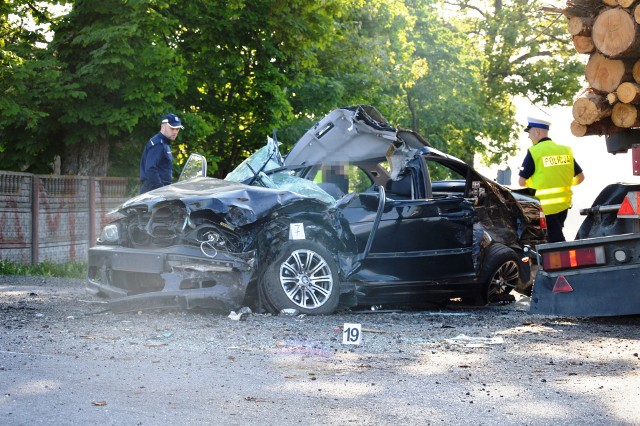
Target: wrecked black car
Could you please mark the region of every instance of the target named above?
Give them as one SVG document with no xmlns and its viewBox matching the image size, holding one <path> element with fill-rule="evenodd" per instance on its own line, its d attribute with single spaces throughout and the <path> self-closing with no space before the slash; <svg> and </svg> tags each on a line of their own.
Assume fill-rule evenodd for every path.
<svg viewBox="0 0 640 426">
<path fill-rule="evenodd" d="M 340 305 L 351 306 L 420 304 L 457 298 L 476 304 L 499 300 L 514 289 L 527 294 L 531 287 L 531 271 L 527 248 L 545 241 L 544 217 L 537 200 L 517 194 L 482 176 L 465 163 L 433 148 L 416 133 L 391 126 L 373 106 L 360 106 L 336 109 L 310 129 L 283 159 L 273 138 L 223 180 L 206 177 L 206 161 L 202 158 L 190 158 L 178 183 L 143 194 L 126 202 L 114 213 L 120 217 L 105 227 L 96 246 L 89 250 L 88 292 L 108 297 L 113 310 L 136 310 L 148 308 L 210 308 L 230 311 L 246 305 L 275 312 L 290 308 L 307 314 L 329 314 Z"/>
</svg>

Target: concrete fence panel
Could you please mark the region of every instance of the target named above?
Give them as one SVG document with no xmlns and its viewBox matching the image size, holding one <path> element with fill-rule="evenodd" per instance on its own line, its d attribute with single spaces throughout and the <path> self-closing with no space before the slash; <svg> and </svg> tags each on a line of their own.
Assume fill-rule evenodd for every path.
<svg viewBox="0 0 640 426">
<path fill-rule="evenodd" d="M 0 171 L 0 258 L 17 263 L 31 263 L 32 221 L 32 197 L 33 175 L 21 173 L 10 173 Z"/>
<path fill-rule="evenodd" d="M 40 175 L 0 171 L 0 259 L 22 264 L 82 262 L 87 260 L 88 248 L 93 245 L 103 226 L 111 220 L 106 215 L 136 193 L 136 183 L 127 178 L 119 178 Z"/>
</svg>

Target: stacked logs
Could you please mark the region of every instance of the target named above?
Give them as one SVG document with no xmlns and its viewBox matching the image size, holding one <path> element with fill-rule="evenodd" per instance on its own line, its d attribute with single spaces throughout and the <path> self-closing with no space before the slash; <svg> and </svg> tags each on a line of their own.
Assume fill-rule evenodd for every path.
<svg viewBox="0 0 640 426">
<path fill-rule="evenodd" d="M 569 18 L 567 28 L 573 40 L 573 44 L 577 52 L 590 55 L 584 71 L 588 85 L 574 102 L 573 111 L 574 120 L 571 124 L 571 131 L 575 136 L 606 135 L 632 127 L 640 127 L 640 4 L 635 0 L 569 0 L 563 13 Z"/>
</svg>

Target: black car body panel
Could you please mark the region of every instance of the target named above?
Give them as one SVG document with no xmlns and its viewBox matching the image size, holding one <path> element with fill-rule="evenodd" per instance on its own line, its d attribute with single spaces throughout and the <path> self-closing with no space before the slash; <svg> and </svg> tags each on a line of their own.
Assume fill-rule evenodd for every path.
<svg viewBox="0 0 640 426">
<path fill-rule="evenodd" d="M 406 179 L 412 180 L 415 187 L 424 184 L 424 177 L 420 177 L 420 163 L 434 161 L 446 164 L 468 178 L 464 180 L 455 180 L 431 182 L 430 197 L 425 195 L 426 190 L 409 190 L 408 185 L 400 183 L 402 178 L 390 184 L 386 195 L 389 208 L 384 211 L 369 253 L 361 262 L 360 267 L 350 278 L 358 283 L 359 301 L 363 303 L 406 303 L 465 295 L 476 290 L 470 283 L 478 282 L 483 252 L 489 241 L 503 244 L 512 248 L 524 259 L 523 246 L 544 242 L 544 235 L 526 224 L 529 220 L 521 205 L 509 190 L 481 176 L 464 163 L 429 148 L 423 148 L 405 167 Z M 343 207 L 344 213 L 358 242 L 358 252 L 362 253 L 369 237 L 375 218 L 375 193 L 362 193 Z M 529 265 L 521 263 L 522 282 L 517 290 L 528 291 L 531 285 Z M 540 207 L 538 201 L 518 196 L 533 215 L 539 215 Z M 412 179 L 408 176 L 412 174 L 417 177 Z"/>
<path fill-rule="evenodd" d="M 530 270 L 523 247 L 545 241 L 539 225 L 539 202 L 514 193 L 479 174 L 467 164 L 435 149 L 414 132 L 391 127 L 373 107 L 359 106 L 335 110 L 307 132 L 284 159 L 280 157 L 276 142 L 270 139 L 265 147 L 246 160 L 224 180 L 198 176 L 130 199 L 117 210 L 118 219 L 105 228 L 97 246 L 90 249 L 88 291 L 109 297 L 112 308 L 122 310 L 168 307 L 188 308 L 197 307 L 232 310 L 246 304 L 262 305 L 264 293 L 273 310 L 288 307 L 274 300 L 294 300 L 294 292 L 302 291 L 296 303 L 322 305 L 332 289 L 338 288 L 344 305 L 415 303 L 481 294 L 486 280 L 487 248 L 498 243 L 517 255 L 520 289 L 530 286 Z M 336 271 L 336 285 L 310 273 L 294 275 L 291 261 L 303 267 L 318 259 L 323 273 Z M 277 285 L 265 293 L 263 287 L 279 277 L 286 292 L 284 299 L 277 299 Z M 293 250 L 288 259 L 283 250 Z"/>
</svg>

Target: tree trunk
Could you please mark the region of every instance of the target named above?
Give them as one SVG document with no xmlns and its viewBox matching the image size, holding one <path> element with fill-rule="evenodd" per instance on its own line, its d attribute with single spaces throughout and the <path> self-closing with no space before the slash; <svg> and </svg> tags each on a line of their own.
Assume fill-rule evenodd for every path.
<svg viewBox="0 0 640 426">
<path fill-rule="evenodd" d="M 632 82 L 624 82 L 617 88 L 616 93 L 618 98 L 620 102 L 627 103 L 637 103 L 640 99 L 640 85 L 636 83 Z"/>
<path fill-rule="evenodd" d="M 569 34 L 573 36 L 590 36 L 592 29 L 594 21 L 594 17 L 584 17 L 574 16 L 569 19 L 567 26 Z"/>
<path fill-rule="evenodd" d="M 579 124 L 587 125 L 606 117 L 610 116 L 612 108 L 605 96 L 596 93 L 592 91 L 588 91 L 588 92 L 579 97 L 574 103 L 572 110 L 573 117 Z"/>
<path fill-rule="evenodd" d="M 585 76 L 591 87 L 596 90 L 608 93 L 615 91 L 620 84 L 625 81 L 631 81 L 633 77 L 632 72 L 633 64 L 628 61 L 616 59 L 609 59 L 597 52 L 591 55 L 585 68 Z"/>
<path fill-rule="evenodd" d="M 107 176 L 109 161 L 109 141 L 101 141 L 93 143 L 82 143 L 66 146 L 63 156 L 62 163 L 62 172 L 67 175 L 90 176 Z"/>
<path fill-rule="evenodd" d="M 607 100 L 610 105 L 613 105 L 618 102 L 618 98 L 616 93 L 615 92 L 611 92 L 607 94 Z"/>
<path fill-rule="evenodd" d="M 610 58 L 631 58 L 640 56 L 640 38 L 637 34 L 638 30 L 638 25 L 628 10 L 619 8 L 612 8 L 603 12 L 595 19 L 592 30 L 592 36 L 594 44 L 601 53 Z"/>
<path fill-rule="evenodd" d="M 618 103 L 614 105 L 611 117 L 613 124 L 619 127 L 626 128 L 630 128 L 637 124 L 638 120 L 638 110 L 634 105 L 622 103 Z"/>
<path fill-rule="evenodd" d="M 587 36 L 576 35 L 572 37 L 574 47 L 577 52 L 583 54 L 587 54 L 591 53 L 595 50 L 595 46 L 591 37 Z"/>
<path fill-rule="evenodd" d="M 602 4 L 603 2 L 605 5 L 614 7 L 618 5 L 618 4 L 617 0 L 602 0 Z"/>
<path fill-rule="evenodd" d="M 607 135 L 621 131 L 626 129 L 614 125 L 610 118 L 607 118 L 602 120 L 595 122 L 589 125 L 584 125 L 579 123 L 575 120 L 571 122 L 570 127 L 572 134 L 577 137 L 596 135 L 598 136 Z"/>
<path fill-rule="evenodd" d="M 407 90 L 407 102 L 408 108 L 411 114 L 412 120 L 412 130 L 415 132 L 419 131 L 418 130 L 418 120 L 417 115 L 415 111 L 415 107 L 410 93 Z"/>
</svg>

